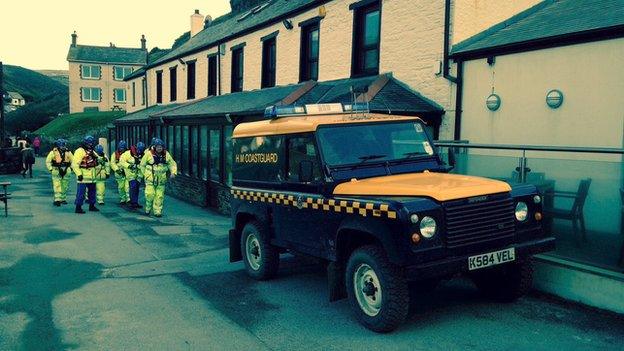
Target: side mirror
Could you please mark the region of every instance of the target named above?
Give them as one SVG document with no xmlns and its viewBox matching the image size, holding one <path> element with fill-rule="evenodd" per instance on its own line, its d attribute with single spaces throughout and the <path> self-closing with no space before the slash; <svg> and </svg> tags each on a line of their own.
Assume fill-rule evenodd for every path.
<svg viewBox="0 0 624 351">
<path fill-rule="evenodd" d="M 314 165 L 312 161 L 307 160 L 303 160 L 299 162 L 299 182 L 304 183 L 309 183 L 313 181 L 314 179 L 313 171 Z"/>
</svg>

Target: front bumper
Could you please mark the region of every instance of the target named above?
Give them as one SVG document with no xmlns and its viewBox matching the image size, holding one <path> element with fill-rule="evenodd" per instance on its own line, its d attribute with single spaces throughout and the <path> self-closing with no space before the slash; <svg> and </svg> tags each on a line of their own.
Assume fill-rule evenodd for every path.
<svg viewBox="0 0 624 351">
<path fill-rule="evenodd" d="M 455 256 L 443 259 L 410 266 L 406 267 L 406 272 L 409 281 L 449 276 L 459 273 L 468 272 L 468 257 L 479 254 L 481 252 L 477 252 L 467 255 Z M 504 249 L 514 247 L 515 249 L 516 260 L 522 259 L 540 253 L 555 250 L 555 239 L 552 237 L 530 241 L 514 244 L 504 247 L 488 250 L 490 252 Z"/>
</svg>

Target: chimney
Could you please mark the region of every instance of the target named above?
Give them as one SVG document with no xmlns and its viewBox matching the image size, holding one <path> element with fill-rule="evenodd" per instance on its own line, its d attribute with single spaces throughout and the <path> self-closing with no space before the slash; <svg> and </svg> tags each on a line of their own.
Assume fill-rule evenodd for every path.
<svg viewBox="0 0 624 351">
<path fill-rule="evenodd" d="M 146 50 L 146 40 L 145 35 L 142 35 L 141 38 L 141 49 Z"/>
<path fill-rule="evenodd" d="M 77 35 L 75 30 L 71 36 L 72 38 L 72 42 L 71 46 L 73 47 L 76 47 L 77 43 Z"/>
<path fill-rule="evenodd" d="M 190 19 L 191 25 L 190 35 L 191 39 L 193 37 L 200 32 L 203 28 L 203 23 L 204 17 L 200 14 L 198 9 L 196 9 L 193 15 L 192 14 Z"/>
<path fill-rule="evenodd" d="M 113 48 L 116 46 L 111 42 L 109 42 L 109 47 Z"/>
</svg>

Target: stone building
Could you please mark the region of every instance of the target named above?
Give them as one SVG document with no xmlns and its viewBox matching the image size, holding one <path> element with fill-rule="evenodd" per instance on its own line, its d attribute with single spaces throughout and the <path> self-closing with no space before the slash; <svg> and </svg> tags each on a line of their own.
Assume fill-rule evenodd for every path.
<svg viewBox="0 0 624 351">
<path fill-rule="evenodd" d="M 190 18 L 190 39 L 126 78 L 128 99 L 140 103 L 126 104 L 130 115 L 115 122 L 117 139 L 147 140 L 154 135 L 161 136 L 179 161 L 183 174 L 172 183 L 171 191 L 186 199 L 227 211 L 227 188 L 229 181 L 229 140 L 234 123 L 261 118 L 265 106 L 278 103 L 348 102 L 352 100 L 351 88 L 361 92 L 357 99 L 370 102 L 372 110 L 382 113 L 420 115 L 428 124 L 430 133 L 436 138 L 451 139 L 454 134 L 456 81 L 454 64 L 447 58 L 452 45 L 534 4 L 536 0 L 505 2 L 490 0 L 470 1 L 354 0 L 278 0 L 249 2 L 232 0 L 232 12 L 215 19 L 195 11 Z"/>
<path fill-rule="evenodd" d="M 70 113 L 81 112 L 91 110 L 105 111 L 116 110 L 126 110 L 127 100 L 126 85 L 123 79 L 135 70 L 144 66 L 147 62 L 146 37 L 141 37 L 141 46 L 137 48 L 127 48 L 117 47 L 111 43 L 109 46 L 101 46 L 81 45 L 77 44 L 77 35 L 74 31 L 72 35 L 72 40 L 67 57 L 69 65 L 69 107 Z"/>
</svg>

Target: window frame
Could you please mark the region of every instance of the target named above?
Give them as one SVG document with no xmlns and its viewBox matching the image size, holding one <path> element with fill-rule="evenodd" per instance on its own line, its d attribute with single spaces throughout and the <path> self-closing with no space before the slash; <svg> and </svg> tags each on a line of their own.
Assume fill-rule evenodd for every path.
<svg viewBox="0 0 624 351">
<path fill-rule="evenodd" d="M 186 91 L 186 96 L 187 100 L 191 100 L 195 99 L 196 95 L 196 59 L 191 61 L 186 61 Z"/>
<path fill-rule="evenodd" d="M 102 100 L 102 93 L 101 88 L 95 87 L 81 87 L 80 93 L 81 101 L 84 102 L 101 102 Z M 98 99 L 91 99 L 93 98 L 86 99 L 85 96 L 85 91 L 89 90 L 89 94 L 92 98 L 93 93 L 91 93 L 95 90 L 98 91 L 99 97 L 98 95 Z"/>
<path fill-rule="evenodd" d="M 285 177 L 284 182 L 290 184 L 311 185 L 315 185 L 320 184 L 323 180 L 323 176 L 322 161 L 320 156 L 321 152 L 317 144 L 317 139 L 315 133 L 311 133 L 302 133 L 286 135 L 284 142 L 285 156 L 285 161 L 283 165 L 284 168 L 283 171 Z M 293 139 L 303 139 L 308 138 L 312 143 L 315 149 L 315 160 L 316 170 L 318 173 L 319 180 L 314 180 L 309 183 L 301 183 L 298 178 L 298 176 L 296 180 L 291 179 L 289 171 L 290 169 L 291 154 L 290 151 L 291 150 L 290 146 Z"/>
<path fill-rule="evenodd" d="M 163 85 L 162 87 L 163 81 L 163 72 L 164 71 L 160 70 L 155 72 L 156 76 L 155 75 L 156 85 L 156 103 L 158 104 L 162 104 L 163 100 Z"/>
<path fill-rule="evenodd" d="M 378 75 L 379 73 L 381 55 L 380 46 L 381 42 L 382 8 L 381 1 L 377 0 L 373 1 L 365 0 L 360 3 L 352 4 L 350 8 L 353 10 L 353 28 L 351 77 Z M 366 15 L 376 11 L 379 13 L 379 26 L 377 30 L 378 40 L 375 44 L 366 46 L 364 43 L 366 30 L 365 21 Z M 367 69 L 364 67 L 365 61 L 365 54 L 372 50 L 377 51 L 377 62 L 376 67 Z"/>
<path fill-rule="evenodd" d="M 114 102 L 121 103 L 125 103 L 127 102 L 126 89 L 120 88 L 114 88 L 113 91 L 113 98 Z M 121 100 L 117 99 L 117 92 L 123 92 L 123 100 Z"/>
<path fill-rule="evenodd" d="M 262 50 L 261 73 L 261 88 L 268 88 L 276 86 L 277 62 L 277 33 L 268 37 L 262 39 Z"/>
<path fill-rule="evenodd" d="M 207 66 L 208 74 L 208 79 L 207 96 L 217 96 L 217 78 L 218 73 L 217 60 L 217 54 L 213 54 L 208 56 L 208 62 Z"/>
<path fill-rule="evenodd" d="M 80 75 L 81 79 L 88 80 L 100 80 L 102 76 L 102 70 L 101 66 L 97 65 L 80 65 Z M 99 72 L 100 73 L 96 76 L 98 77 L 93 76 L 93 68 L 96 66 Z M 85 75 L 85 68 L 89 68 L 89 76 Z"/>
<path fill-rule="evenodd" d="M 176 66 L 170 67 L 169 70 L 169 102 L 173 102 L 177 101 L 177 82 L 178 84 L 177 75 L 177 64 Z"/>
<path fill-rule="evenodd" d="M 124 80 L 126 76 L 133 73 L 134 69 L 133 67 L 123 66 L 113 66 L 113 80 L 118 81 L 122 81 Z M 117 74 L 117 73 L 117 69 L 121 69 L 122 71 L 122 75 L 120 79 Z M 129 72 L 125 72 L 128 70 L 129 70 Z"/>
<path fill-rule="evenodd" d="M 244 46 L 240 45 L 231 49 L 232 58 L 231 63 L 231 87 L 230 89 L 231 93 L 242 92 L 244 88 Z"/>
<path fill-rule="evenodd" d="M 305 24 L 301 23 L 300 60 L 299 82 L 309 81 L 311 80 L 318 81 L 320 56 L 320 19 L 314 19 Z M 318 31 L 318 37 L 317 44 L 318 44 L 316 61 L 310 57 L 311 52 L 311 32 Z M 316 66 L 316 77 L 312 77 L 311 68 L 314 63 Z"/>
</svg>

